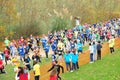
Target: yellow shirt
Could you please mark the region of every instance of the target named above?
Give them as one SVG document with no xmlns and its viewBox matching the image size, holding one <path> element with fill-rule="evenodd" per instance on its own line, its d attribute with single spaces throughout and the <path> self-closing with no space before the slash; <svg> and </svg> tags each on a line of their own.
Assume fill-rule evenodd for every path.
<svg viewBox="0 0 120 80">
<path fill-rule="evenodd" d="M 40 76 L 40 65 L 39 64 L 35 64 L 33 67 L 34 73 L 35 71 L 35 76 Z"/>
<path fill-rule="evenodd" d="M 113 47 L 114 45 L 114 39 L 110 39 L 109 42 L 109 47 Z"/>
<path fill-rule="evenodd" d="M 60 42 L 59 42 L 57 47 L 62 48 L 63 48 L 64 45 Z"/>
<path fill-rule="evenodd" d="M 16 59 L 18 58 L 14 58 L 13 57 L 12 62 L 15 66 L 16 67 L 18 68 L 20 64 L 20 60 Z"/>
</svg>

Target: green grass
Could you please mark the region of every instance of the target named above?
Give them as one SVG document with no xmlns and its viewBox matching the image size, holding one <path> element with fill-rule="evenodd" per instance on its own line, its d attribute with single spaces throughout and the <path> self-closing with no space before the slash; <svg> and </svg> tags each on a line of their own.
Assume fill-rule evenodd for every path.
<svg viewBox="0 0 120 80">
<path fill-rule="evenodd" d="M 109 54 L 103 57 L 101 61 L 96 61 L 96 62 L 92 64 L 88 64 L 81 66 L 80 65 L 80 69 L 76 71 L 75 71 L 72 73 L 66 73 L 62 74 L 62 76 L 64 79 L 65 80 L 120 80 L 120 49 L 116 49 L 115 54 L 111 55 L 112 54 Z"/>
<path fill-rule="evenodd" d="M 5 69 L 7 72 L 7 74 L 0 74 L 0 80 L 14 80 L 15 78 L 14 67 L 10 64 L 11 65 L 7 65 L 5 68 Z M 42 66 L 50 62 L 51 60 L 51 58 L 45 59 L 47 58 L 42 58 L 42 63 L 39 64 Z M 21 65 L 23 65 L 22 63 Z M 31 63 L 32 65 L 32 62 Z"/>
<path fill-rule="evenodd" d="M 90 46 L 86 45 L 84 46 L 83 47 L 83 51 L 85 51 L 89 49 L 89 47 Z"/>
<path fill-rule="evenodd" d="M 67 73 L 69 72 L 62 74 L 62 76 L 64 79 L 65 80 L 120 80 L 120 49 L 116 49 L 115 54 L 111 55 L 112 54 L 109 54 L 103 57 L 101 61 L 96 61 L 96 62 L 92 64 L 88 64 L 81 66 L 80 65 L 80 69 L 76 71 L 75 71 L 72 73 Z M 5 68 L 7 72 L 7 74 L 0 74 L 0 80 L 14 80 L 15 74 L 13 70 L 13 66 L 11 65 L 7 65 Z M 49 63 L 47 62 L 50 62 L 50 58 L 48 59 L 42 58 L 42 63 L 39 64 L 42 65 Z"/>
</svg>

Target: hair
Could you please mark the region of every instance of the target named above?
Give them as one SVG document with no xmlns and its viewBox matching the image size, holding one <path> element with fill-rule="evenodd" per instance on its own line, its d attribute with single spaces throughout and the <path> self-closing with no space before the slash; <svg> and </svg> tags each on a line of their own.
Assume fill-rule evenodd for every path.
<svg viewBox="0 0 120 80">
<path fill-rule="evenodd" d="M 37 64 L 37 62 L 38 61 L 34 60 L 33 65 Z"/>
<path fill-rule="evenodd" d="M 21 73 L 22 75 L 24 72 L 24 71 L 23 67 L 19 67 L 17 68 L 21 70 L 19 71 L 17 76 L 19 77 Z"/>
<path fill-rule="evenodd" d="M 92 43 L 95 44 L 95 42 Z"/>
<path fill-rule="evenodd" d="M 98 43 L 101 43 L 99 40 Z"/>
<path fill-rule="evenodd" d="M 56 65 L 58 62 L 56 59 L 55 61 Z"/>
<path fill-rule="evenodd" d="M 91 45 L 91 43 L 88 44 Z"/>
</svg>

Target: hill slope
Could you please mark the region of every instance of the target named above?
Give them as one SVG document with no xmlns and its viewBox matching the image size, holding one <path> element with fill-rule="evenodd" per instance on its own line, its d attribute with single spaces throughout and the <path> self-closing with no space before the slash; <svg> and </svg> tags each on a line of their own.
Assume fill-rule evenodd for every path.
<svg viewBox="0 0 120 80">
<path fill-rule="evenodd" d="M 92 64 L 88 64 L 81 66 L 79 70 L 77 71 L 72 72 L 74 73 L 66 73 L 61 76 L 65 79 L 63 80 L 120 80 L 120 48 L 118 49 L 116 49 L 115 54 L 109 54 L 103 57 L 104 58 L 100 61 L 96 61 L 96 62 Z"/>
</svg>

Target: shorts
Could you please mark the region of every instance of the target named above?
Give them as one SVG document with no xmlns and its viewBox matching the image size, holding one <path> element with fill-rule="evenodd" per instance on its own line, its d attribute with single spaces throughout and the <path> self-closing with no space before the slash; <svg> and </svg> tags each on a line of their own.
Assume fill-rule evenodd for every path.
<svg viewBox="0 0 120 80">
<path fill-rule="evenodd" d="M 60 61 L 62 59 L 62 55 L 59 55 L 58 58 Z"/>
</svg>

